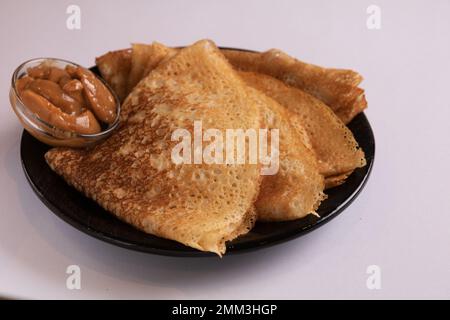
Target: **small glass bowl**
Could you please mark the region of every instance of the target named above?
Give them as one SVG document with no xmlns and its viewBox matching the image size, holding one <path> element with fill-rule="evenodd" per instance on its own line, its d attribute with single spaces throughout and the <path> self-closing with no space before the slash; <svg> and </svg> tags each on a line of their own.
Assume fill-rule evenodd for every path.
<svg viewBox="0 0 450 320">
<path fill-rule="evenodd" d="M 36 114 L 30 111 L 22 101 L 18 93 L 16 86 L 16 81 L 28 74 L 26 69 L 37 66 L 44 62 L 48 62 L 53 66 L 61 68 L 65 68 L 66 64 L 76 67 L 80 67 L 78 64 L 65 60 L 53 58 L 35 58 L 27 61 L 23 63 L 14 71 L 11 82 L 11 86 L 9 95 L 11 106 L 22 124 L 27 131 L 37 139 L 46 144 L 53 146 L 63 146 L 79 148 L 91 146 L 108 137 L 118 127 L 120 116 L 120 102 L 117 96 L 107 83 L 101 77 L 97 77 L 109 90 L 113 96 L 116 102 L 116 118 L 112 124 L 105 126 L 102 123 L 102 131 L 95 134 L 82 134 L 57 128 L 40 119 Z"/>
</svg>

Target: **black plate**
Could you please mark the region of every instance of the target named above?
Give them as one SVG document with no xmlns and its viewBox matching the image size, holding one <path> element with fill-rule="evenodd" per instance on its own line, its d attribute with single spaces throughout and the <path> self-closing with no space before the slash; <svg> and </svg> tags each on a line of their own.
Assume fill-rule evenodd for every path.
<svg viewBox="0 0 450 320">
<path fill-rule="evenodd" d="M 22 165 L 26 176 L 35 193 L 52 212 L 79 230 L 101 240 L 126 248 L 149 253 L 174 256 L 214 256 L 214 254 L 202 252 L 185 246 L 173 241 L 146 234 L 119 220 L 98 205 L 70 186 L 59 176 L 51 170 L 44 160 L 44 154 L 50 147 L 40 142 L 24 130 L 21 141 L 21 155 Z M 302 219 L 287 222 L 267 223 L 257 223 L 249 233 L 232 241 L 227 244 L 227 254 L 239 253 L 262 248 L 286 241 L 303 235 L 329 221 L 340 213 L 355 199 L 366 183 L 373 165 L 375 149 L 374 137 L 369 123 L 365 115 L 361 113 L 353 119 L 348 126 L 365 153 L 367 165 L 354 171 L 348 178 L 344 184 L 326 191 L 328 197 L 320 206 L 318 210 L 320 218 L 310 215 Z"/>
</svg>

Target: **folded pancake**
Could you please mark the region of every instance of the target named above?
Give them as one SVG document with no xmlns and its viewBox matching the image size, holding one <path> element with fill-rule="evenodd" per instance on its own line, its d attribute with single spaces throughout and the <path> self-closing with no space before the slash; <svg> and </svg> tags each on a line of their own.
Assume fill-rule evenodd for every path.
<svg viewBox="0 0 450 320">
<path fill-rule="evenodd" d="M 132 44 L 131 57 L 131 65 L 128 78 L 127 85 L 127 92 L 131 92 L 138 82 L 143 78 L 161 62 L 162 60 L 168 56 L 172 49 L 165 46 L 154 41 L 151 45 L 143 44 Z"/>
<path fill-rule="evenodd" d="M 351 70 L 327 68 L 305 63 L 287 55 L 282 51 L 273 49 L 262 53 L 227 49 L 221 50 L 233 66 L 238 70 L 256 72 L 266 74 L 276 78 L 287 84 L 301 89 L 322 101 L 332 109 L 345 124 L 349 123 L 355 116 L 367 107 L 364 90 L 358 87 L 363 78 L 357 73 Z M 127 79 L 130 73 L 131 55 L 126 49 L 121 51 L 110 52 L 98 58 L 96 62 L 102 76 L 116 91 L 120 98 L 124 98 L 131 89 L 125 81 L 118 81 L 122 79 Z M 139 45 L 137 49 L 148 53 L 153 51 L 153 45 Z M 142 54 L 150 60 L 155 60 L 151 56 Z M 115 74 L 115 79 L 111 79 L 111 74 Z M 131 83 L 137 83 L 135 78 Z M 140 76 L 145 76 L 145 73 Z"/>
<path fill-rule="evenodd" d="M 262 74 L 250 72 L 239 72 L 240 76 L 251 86 L 263 92 L 268 96 L 275 100 L 287 109 L 299 117 L 299 119 L 291 117 L 290 123 L 299 122 L 305 129 L 318 161 L 320 173 L 325 176 L 327 187 L 335 186 L 343 182 L 348 175 L 355 169 L 366 165 L 364 153 L 359 147 L 351 132 L 345 125 L 331 110 L 331 109 L 319 100 L 299 89 L 286 85 L 282 82 L 272 77 Z"/>
<path fill-rule="evenodd" d="M 263 116 L 265 129 L 280 129 L 280 153 L 279 157 L 280 165 L 279 172 L 274 175 L 264 176 L 259 197 L 255 204 L 258 220 L 267 221 L 286 221 L 301 218 L 315 211 L 323 198 L 324 180 L 320 174 L 315 157 L 309 148 L 310 144 L 305 130 L 300 123 L 301 119 L 298 115 L 287 110 L 276 102 L 260 92 L 255 90 L 250 90 L 249 94 L 253 97 Z M 164 55 L 171 56 L 179 49 L 168 48 L 156 42 L 150 45 L 133 45 L 132 64 L 132 69 L 139 68 L 135 78 L 128 83 L 136 83 L 140 81 L 139 77 L 143 77 L 156 67 L 159 61 L 165 59 Z M 129 77 L 133 78 L 132 71 Z M 296 123 L 295 127 L 290 122 Z"/>
<path fill-rule="evenodd" d="M 357 87 L 363 78 L 357 73 L 350 70 L 326 68 L 302 62 L 277 49 L 273 49 L 262 53 L 224 49 L 222 51 L 233 66 L 239 70 L 255 72 L 266 74 L 276 78 L 290 85 L 301 89 L 322 101 L 332 109 L 345 124 L 349 123 L 355 116 L 367 107 L 364 90 Z"/>
<path fill-rule="evenodd" d="M 259 195 L 255 204 L 258 221 L 287 221 L 302 218 L 309 214 L 314 214 L 320 203 L 326 197 L 323 192 L 324 188 L 324 178 L 319 172 L 316 158 L 309 146 L 309 141 L 304 129 L 300 124 L 300 120 L 298 115 L 288 110 L 260 91 L 249 88 L 251 93 L 260 109 L 263 121 L 263 127 L 269 129 L 278 129 L 279 135 L 279 165 L 278 172 L 273 175 L 264 175 Z"/>
<path fill-rule="evenodd" d="M 55 148 L 46 153 L 46 159 L 51 168 L 64 177 L 67 182 L 86 194 L 119 218 L 148 233 L 180 242 L 196 249 L 223 254 L 225 250 L 225 242 L 247 232 L 252 226 L 254 219 L 254 203 L 258 195 L 261 178 L 259 165 L 246 163 L 241 165 L 207 164 L 175 164 L 170 155 L 179 141 L 172 141 L 172 133 L 177 129 L 185 129 L 193 137 L 193 124 L 195 120 L 202 121 L 203 129 L 258 129 L 260 123 L 259 108 L 248 94 L 248 88 L 212 42 L 205 40 L 179 51 L 174 57 L 163 62 L 138 84 L 124 102 L 121 114 L 121 126 L 107 139 L 89 150 L 78 150 L 66 148 Z"/>
<path fill-rule="evenodd" d="M 131 69 L 131 65 L 132 49 L 124 49 L 122 50 L 112 51 L 105 54 L 101 56 L 96 58 L 96 64 L 99 70 L 102 77 L 111 87 L 115 92 L 120 100 L 123 101 L 129 93 L 128 88 L 128 80 Z"/>
</svg>

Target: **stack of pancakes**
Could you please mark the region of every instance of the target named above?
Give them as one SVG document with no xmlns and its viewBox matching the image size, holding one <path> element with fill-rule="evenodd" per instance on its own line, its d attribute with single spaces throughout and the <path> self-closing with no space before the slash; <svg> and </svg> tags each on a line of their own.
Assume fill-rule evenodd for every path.
<svg viewBox="0 0 450 320">
<path fill-rule="evenodd" d="M 341 184 L 357 168 L 365 165 L 364 154 L 345 124 L 366 107 L 364 91 L 357 86 L 363 78 L 350 70 L 328 69 L 303 63 L 277 50 L 258 53 L 218 49 L 212 41 L 202 40 L 182 49 L 169 48 L 159 43 L 133 45 L 131 49 L 110 52 L 96 59 L 102 76 L 122 99 L 121 124 L 111 137 L 90 149 L 53 148 L 46 155 L 47 164 L 69 183 L 121 219 L 146 232 L 180 242 L 196 249 L 224 254 L 226 242 L 248 232 L 256 221 L 281 221 L 297 219 L 314 213 L 325 196 L 324 189 Z M 172 131 L 182 127 L 193 134 L 193 120 L 203 122 L 203 129 L 279 129 L 279 171 L 274 175 L 261 176 L 259 163 L 229 164 L 175 164 L 170 157 L 175 143 L 171 138 Z"/>
</svg>

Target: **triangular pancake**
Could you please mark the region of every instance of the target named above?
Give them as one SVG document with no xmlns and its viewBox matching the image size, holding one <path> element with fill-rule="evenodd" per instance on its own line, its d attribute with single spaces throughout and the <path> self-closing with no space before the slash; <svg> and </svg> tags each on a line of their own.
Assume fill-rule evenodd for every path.
<svg viewBox="0 0 450 320">
<path fill-rule="evenodd" d="M 276 78 L 291 86 L 301 89 L 320 100 L 330 107 L 341 119 L 346 124 L 352 120 L 354 116 L 366 108 L 367 104 L 364 94 L 364 90 L 357 87 L 362 80 L 362 76 L 352 70 L 325 68 L 303 62 L 288 55 L 280 50 L 274 49 L 261 53 L 233 50 L 221 50 L 233 66 L 238 70 L 256 72 L 266 74 Z"/>
<path fill-rule="evenodd" d="M 286 109 L 274 100 L 257 90 L 249 88 L 260 109 L 263 120 L 263 127 L 270 129 L 279 129 L 279 171 L 274 175 L 267 175 L 263 177 L 260 193 L 255 204 L 258 221 L 285 221 L 298 219 L 315 212 L 322 200 L 327 197 L 323 194 L 324 186 L 324 178 L 319 172 L 315 155 L 309 147 L 309 142 L 305 130 L 301 125 L 298 115 Z"/>
<path fill-rule="evenodd" d="M 346 173 L 346 175 L 340 177 L 339 181 L 343 181 L 354 169 L 365 165 L 365 160 L 364 153 L 359 147 L 352 133 L 338 117 L 324 103 L 299 89 L 285 85 L 284 83 L 272 77 L 262 74 L 250 72 L 240 72 L 241 77 L 251 86 L 263 92 L 267 95 L 275 100 L 287 109 L 300 117 L 300 122 L 304 127 L 307 133 L 313 149 L 318 159 L 320 173 L 327 177 L 337 176 Z M 333 185 L 329 182 L 328 186 Z M 290 122 L 294 121 L 293 117 Z"/>
<path fill-rule="evenodd" d="M 213 43 L 209 41 L 201 41 L 180 51 L 177 55 L 161 64 L 136 86 L 124 103 L 121 115 L 121 126 L 105 141 L 89 150 L 78 150 L 66 148 L 51 149 L 46 155 L 47 163 L 69 183 L 96 201 L 119 218 L 146 232 L 165 238 L 171 239 L 200 250 L 215 252 L 220 255 L 225 252 L 225 242 L 251 229 L 254 212 L 253 204 L 258 194 L 261 179 L 259 165 L 247 164 L 227 166 L 222 164 L 174 164 L 170 154 L 177 142 L 171 141 L 171 133 L 178 128 L 185 128 L 192 134 L 192 124 L 194 120 L 202 120 L 204 128 L 229 129 L 258 129 L 260 124 L 259 109 L 247 94 L 248 88 L 236 73 Z"/>
<path fill-rule="evenodd" d="M 115 92 L 120 100 L 123 101 L 129 93 L 128 88 L 128 82 L 129 76 L 131 69 L 131 63 L 132 49 L 125 49 L 123 50 L 111 51 L 97 58 L 96 59 L 96 64 L 99 70 L 102 77 L 111 87 Z"/>
<path fill-rule="evenodd" d="M 319 173 L 316 160 L 313 153 L 308 148 L 309 143 L 305 129 L 301 125 L 301 120 L 298 115 L 286 110 L 275 101 L 254 90 L 250 90 L 250 94 L 254 97 L 265 120 L 264 127 L 271 129 L 280 128 L 280 170 L 275 176 L 264 176 L 260 195 L 255 203 L 258 219 L 264 221 L 283 221 L 297 219 L 315 211 L 324 197 L 323 191 L 324 187 L 323 177 Z M 155 44 L 133 46 L 132 62 L 133 68 L 139 68 L 148 72 L 158 64 L 154 62 L 164 59 L 163 54 L 172 55 L 178 51 L 158 44 L 158 54 L 154 54 L 155 50 Z M 143 70 L 138 74 L 145 75 Z M 140 81 L 137 77 L 134 81 Z M 134 51 L 138 51 L 135 55 Z"/>
<path fill-rule="evenodd" d="M 131 92 L 138 82 L 143 78 L 161 62 L 165 58 L 166 58 L 171 49 L 161 44 L 155 42 L 150 45 L 144 44 L 132 44 L 131 57 L 131 65 L 130 72 L 128 77 L 127 86 L 127 92 Z"/>
</svg>

